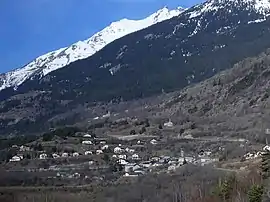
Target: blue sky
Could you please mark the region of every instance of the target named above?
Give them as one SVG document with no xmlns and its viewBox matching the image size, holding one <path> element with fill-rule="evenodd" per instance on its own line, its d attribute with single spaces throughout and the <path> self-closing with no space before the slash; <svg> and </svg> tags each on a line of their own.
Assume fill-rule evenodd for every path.
<svg viewBox="0 0 270 202">
<path fill-rule="evenodd" d="M 2 73 L 22 66 L 29 62 L 36 57 L 53 50 L 67 46 L 79 40 L 86 39 L 112 22 L 123 18 L 136 19 L 144 18 L 162 7 L 167 6 L 170 8 L 175 8 L 178 6 L 189 7 L 204 0 L 0 0 L 0 65 L 0 73 Z"/>
</svg>

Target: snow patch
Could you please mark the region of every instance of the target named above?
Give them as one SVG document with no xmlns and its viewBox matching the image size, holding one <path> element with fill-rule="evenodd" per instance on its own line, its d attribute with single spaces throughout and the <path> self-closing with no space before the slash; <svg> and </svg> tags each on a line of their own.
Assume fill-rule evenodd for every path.
<svg viewBox="0 0 270 202">
<path fill-rule="evenodd" d="M 249 21 L 248 24 L 259 23 L 266 21 L 265 17 L 264 19 L 258 19 L 253 21 Z"/>
</svg>

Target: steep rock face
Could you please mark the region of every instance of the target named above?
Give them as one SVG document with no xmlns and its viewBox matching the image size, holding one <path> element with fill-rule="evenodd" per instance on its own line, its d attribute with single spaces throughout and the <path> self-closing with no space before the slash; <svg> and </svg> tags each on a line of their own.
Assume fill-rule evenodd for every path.
<svg viewBox="0 0 270 202">
<path fill-rule="evenodd" d="M 0 91 L 6 88 L 10 87 L 14 87 L 15 89 L 19 86 L 25 81 L 33 77 L 40 78 L 58 69 L 66 66 L 74 61 L 83 59 L 89 57 L 113 41 L 122 37 L 129 34 L 148 27 L 154 24 L 158 23 L 176 16 L 185 10 L 180 7 L 174 10 L 170 10 L 165 7 L 163 9 L 159 10 L 155 13 L 144 19 L 140 20 L 135 20 L 123 19 L 119 21 L 111 23 L 109 26 L 94 35 L 88 39 L 75 43 L 68 47 L 62 48 L 58 50 L 50 52 L 37 58 L 25 66 L 5 74 L 0 75 Z"/>
<path fill-rule="evenodd" d="M 79 114 L 88 106 L 98 102 L 118 102 L 124 100 L 136 99 L 161 93 L 181 89 L 209 78 L 223 70 L 231 68 L 236 63 L 244 58 L 256 55 L 270 47 L 269 36 L 270 32 L 269 7 L 266 1 L 251 1 L 211 0 L 186 10 L 179 16 L 126 36 L 113 42 L 89 58 L 72 63 L 66 67 L 50 73 L 40 79 L 39 77 L 34 77 L 24 82 L 15 92 L 11 88 L 0 91 L 0 100 L 8 99 L 1 103 L 2 109 L 2 125 L 8 132 L 22 127 L 23 123 L 28 120 L 35 124 L 50 122 L 61 114 L 65 114 L 71 110 L 80 107 Z M 28 99 L 34 104 L 25 110 L 25 105 L 29 105 L 29 101 L 23 102 Z M 21 103 L 14 103 L 13 99 L 21 101 Z M 77 122 L 75 119 L 69 122 Z M 61 123 L 65 124 L 64 118 Z"/>
</svg>

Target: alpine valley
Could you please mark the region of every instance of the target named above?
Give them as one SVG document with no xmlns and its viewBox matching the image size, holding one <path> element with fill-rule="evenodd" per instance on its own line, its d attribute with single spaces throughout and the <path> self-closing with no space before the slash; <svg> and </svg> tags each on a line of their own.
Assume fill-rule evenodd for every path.
<svg viewBox="0 0 270 202">
<path fill-rule="evenodd" d="M 52 52 L 38 58 L 24 67 L 7 73 L 0 76 L 0 134 L 18 134 L 35 133 L 62 125 L 85 124 L 97 117 L 106 114 L 108 109 L 114 114 L 115 119 L 125 117 L 130 109 L 136 109 L 137 103 L 149 102 L 153 105 L 154 101 L 163 103 L 170 98 L 170 92 L 175 91 L 181 93 L 193 88 L 208 92 L 214 85 L 203 85 L 204 89 L 201 89 L 199 82 L 213 82 L 209 78 L 221 72 L 227 78 L 234 72 L 229 70 L 237 63 L 248 57 L 253 57 L 267 50 L 270 46 L 269 36 L 270 32 L 270 2 L 266 0 L 209 0 L 203 3 L 187 9 L 178 9 L 170 11 L 166 8 L 159 11 L 144 20 L 134 21 L 125 19 L 112 24 L 89 39 L 75 44 L 69 47 Z M 242 82 L 243 86 L 250 86 L 260 73 L 255 76 L 245 77 L 249 70 L 241 72 L 246 80 Z M 223 106 L 238 107 L 225 99 L 219 104 Z M 164 118 L 174 113 L 170 109 L 163 113 Z M 210 103 L 211 96 L 204 96 L 204 103 Z M 241 90 L 235 90 L 233 94 L 239 96 Z M 150 113 L 159 113 L 158 108 Z M 217 87 L 222 88 L 217 80 Z M 207 114 L 206 110 L 200 119 Z M 219 92 L 227 91 L 221 88 Z"/>
</svg>

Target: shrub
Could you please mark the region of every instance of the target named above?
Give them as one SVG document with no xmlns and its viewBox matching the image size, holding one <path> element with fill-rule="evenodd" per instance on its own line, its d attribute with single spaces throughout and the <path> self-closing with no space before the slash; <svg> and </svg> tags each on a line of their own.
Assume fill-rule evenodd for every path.
<svg viewBox="0 0 270 202">
<path fill-rule="evenodd" d="M 130 135 L 136 135 L 136 131 L 135 130 L 131 130 L 130 133 Z"/>
</svg>

